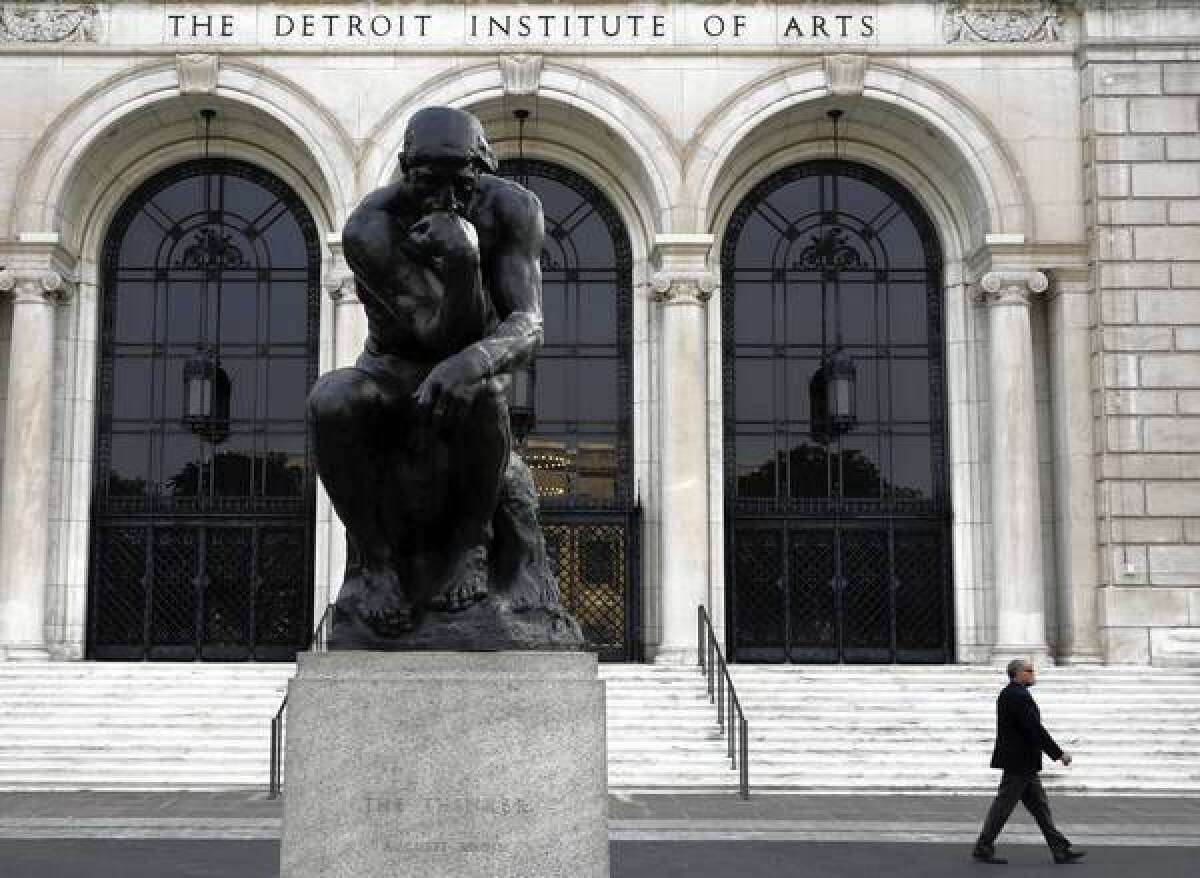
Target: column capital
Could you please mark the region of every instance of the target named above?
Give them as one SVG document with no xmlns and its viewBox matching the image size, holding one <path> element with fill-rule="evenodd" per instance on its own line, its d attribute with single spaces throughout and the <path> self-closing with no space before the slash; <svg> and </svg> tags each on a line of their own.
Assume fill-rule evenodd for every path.
<svg viewBox="0 0 1200 878">
<path fill-rule="evenodd" d="M 70 286 L 58 272 L 51 270 L 36 272 L 19 272 L 8 269 L 0 270 L 0 292 L 13 293 L 15 303 L 56 304 L 67 300 L 70 295 Z"/>
<path fill-rule="evenodd" d="M 707 260 L 715 239 L 709 234 L 671 234 L 658 234 L 654 239 L 653 258 L 658 270 L 649 279 L 654 300 L 663 304 L 703 304 L 710 298 L 717 285 L 716 275 L 709 268 Z"/>
<path fill-rule="evenodd" d="M 1029 305 L 1034 295 L 1043 294 L 1049 288 L 1049 280 L 1043 272 L 1036 270 L 997 270 L 986 273 L 980 278 L 978 300 L 990 305 Z"/>
<path fill-rule="evenodd" d="M 349 304 L 355 304 L 359 303 L 355 278 L 351 275 L 335 278 L 325 284 L 325 292 L 333 302 L 338 305 Z"/>
<path fill-rule="evenodd" d="M 658 272 L 652 276 L 650 283 L 653 300 L 662 304 L 704 304 L 710 299 L 717 285 L 715 276 L 709 272 L 702 272 L 672 276 L 664 272 Z"/>
</svg>

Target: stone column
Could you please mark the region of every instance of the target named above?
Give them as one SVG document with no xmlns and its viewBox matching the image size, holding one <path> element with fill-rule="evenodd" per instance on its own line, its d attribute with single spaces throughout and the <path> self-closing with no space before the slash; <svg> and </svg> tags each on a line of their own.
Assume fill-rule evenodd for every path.
<svg viewBox="0 0 1200 878">
<path fill-rule="evenodd" d="M 1051 356 L 1055 461 L 1057 571 L 1059 579 L 1059 625 L 1058 664 L 1103 664 L 1098 622 L 1098 566 L 1093 435 L 1090 291 L 1086 277 L 1073 281 L 1056 272 L 1055 294 L 1050 302 L 1050 319 L 1053 341 Z"/>
<path fill-rule="evenodd" d="M 660 235 L 656 248 L 662 270 L 652 278 L 652 288 L 660 308 L 662 338 L 660 404 L 661 633 L 654 657 L 656 663 L 692 663 L 697 658 L 697 605 L 709 605 L 707 388 L 706 371 L 706 304 L 717 284 L 705 261 L 713 239 L 706 235 Z"/>
<path fill-rule="evenodd" d="M 353 366 L 362 351 L 366 336 L 366 322 L 353 277 L 346 268 L 344 273 L 338 272 L 325 288 L 332 305 L 332 351 L 328 368 L 337 369 Z M 346 531 L 322 485 L 318 497 L 318 515 L 322 521 L 328 521 L 327 539 L 323 546 L 319 546 L 318 570 L 322 571 L 322 581 L 318 583 L 314 609 L 314 621 L 318 621 L 326 610 L 328 604 L 335 600 L 343 580 L 346 562 Z M 340 238 L 336 244 L 340 249 Z"/>
<path fill-rule="evenodd" d="M 53 271 L 29 275 L 0 271 L 0 291 L 14 292 L 14 301 L 7 392 L 4 456 L 0 479 L 0 654 L 9 659 L 47 658 L 44 628 L 46 599 L 52 429 L 52 384 L 53 376 L 55 307 L 65 288 L 61 277 Z"/>
<path fill-rule="evenodd" d="M 980 284 L 989 307 L 989 362 L 991 421 L 992 544 L 996 639 L 991 654 L 993 663 L 1001 663 L 1015 657 L 1029 657 L 1036 663 L 1048 659 L 1045 631 L 1043 553 L 1033 350 L 1030 317 L 1031 295 L 1043 293 L 1049 285 L 1045 275 L 1036 271 L 992 271 L 983 277 Z"/>
</svg>

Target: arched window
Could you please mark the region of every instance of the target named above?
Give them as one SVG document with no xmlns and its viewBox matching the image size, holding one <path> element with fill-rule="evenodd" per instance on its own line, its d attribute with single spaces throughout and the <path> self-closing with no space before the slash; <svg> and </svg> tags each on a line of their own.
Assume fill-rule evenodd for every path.
<svg viewBox="0 0 1200 878">
<path fill-rule="evenodd" d="M 312 575 L 311 552 L 315 477 L 305 427 L 305 397 L 317 374 L 320 247 L 314 222 L 296 195 L 274 176 L 241 161 L 203 160 L 179 165 L 147 181 L 121 208 L 104 248 L 88 647 L 93 658 L 290 659 L 310 628 Z"/>
<path fill-rule="evenodd" d="M 819 161 L 787 168 L 759 184 L 736 210 L 723 244 L 723 284 L 726 481 L 734 650 L 741 659 L 815 661 L 940 661 L 949 659 L 949 572 L 940 250 L 932 225 L 913 197 L 884 174 L 850 162 Z"/>
<path fill-rule="evenodd" d="M 504 161 L 500 173 L 524 184 L 538 196 L 543 208 L 546 235 L 541 259 L 545 339 L 536 361 L 535 425 L 518 450 L 531 468 L 540 496 L 543 528 L 567 607 L 579 618 L 587 636 L 607 659 L 636 658 L 638 540 L 632 467 L 632 258 L 628 235 L 613 206 L 593 184 L 571 170 L 542 160 Z"/>
</svg>

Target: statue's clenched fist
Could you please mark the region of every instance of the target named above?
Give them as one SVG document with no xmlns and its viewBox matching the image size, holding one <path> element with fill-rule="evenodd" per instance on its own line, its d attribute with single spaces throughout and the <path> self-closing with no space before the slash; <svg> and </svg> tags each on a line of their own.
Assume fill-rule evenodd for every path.
<svg viewBox="0 0 1200 878">
<path fill-rule="evenodd" d="M 451 211 L 437 211 L 425 215 L 409 228 L 409 240 L 419 248 L 435 259 L 443 260 L 447 259 L 456 260 L 467 258 L 477 262 L 479 258 L 479 239 L 474 226 L 466 219 Z"/>
</svg>

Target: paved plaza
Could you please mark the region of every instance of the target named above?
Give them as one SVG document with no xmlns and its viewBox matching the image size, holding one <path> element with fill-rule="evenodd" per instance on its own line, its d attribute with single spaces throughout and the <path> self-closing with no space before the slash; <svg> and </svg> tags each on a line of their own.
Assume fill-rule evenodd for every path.
<svg viewBox="0 0 1200 878">
<path fill-rule="evenodd" d="M 969 849 L 990 799 L 978 796 L 832 796 L 759 793 L 745 803 L 733 795 L 614 795 L 610 800 L 613 878 L 764 878 L 884 875 L 905 878 L 992 874 L 991 868 L 970 862 Z M 0 793 L 0 875 L 4 878 L 276 878 L 281 806 L 260 791 L 209 793 Z M 1077 846 L 1090 850 L 1078 873 L 1092 878 L 1180 878 L 1194 874 L 1200 855 L 1200 798 L 1082 797 L 1051 797 L 1057 821 Z M 1028 816 L 1019 809 L 997 847 L 1011 861 L 1006 874 L 1029 876 L 1058 873 Z"/>
</svg>

